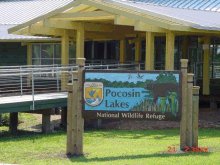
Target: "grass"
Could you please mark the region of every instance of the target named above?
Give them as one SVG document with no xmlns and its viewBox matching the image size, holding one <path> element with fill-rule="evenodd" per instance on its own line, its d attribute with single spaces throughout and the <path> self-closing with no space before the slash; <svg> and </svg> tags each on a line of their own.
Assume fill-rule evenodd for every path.
<svg viewBox="0 0 220 165">
<path fill-rule="evenodd" d="M 31 128 L 39 124 L 36 117 L 34 116 L 32 115 L 34 114 L 23 113 L 19 113 L 19 117 L 18 115 L 19 120 L 19 124 L 18 129 L 27 130 L 33 130 L 33 128 Z M 0 126 L 0 134 L 3 131 L 8 131 L 8 126 Z M 3 115 L 7 116 L 7 117 L 9 121 L 9 114 L 7 113 Z M 5 122 L 7 123 L 10 121 Z"/>
<path fill-rule="evenodd" d="M 168 165 L 178 164 L 189 165 L 195 164 L 196 165 L 206 164 L 214 165 L 220 163 L 220 129 L 200 129 L 199 134 L 199 145 L 202 147 L 209 147 L 212 151 L 208 153 L 180 153 L 174 154 L 162 153 L 167 151 L 169 146 L 176 146 L 178 149 L 179 141 L 179 130 L 175 129 L 169 129 L 165 130 L 157 130 L 135 131 L 117 131 L 113 130 L 103 131 L 86 131 L 84 134 L 84 149 L 85 155 L 77 158 L 68 158 L 65 156 L 66 140 L 66 133 L 61 131 L 46 135 L 38 133 L 19 132 L 18 136 L 12 136 L 7 133 L 1 134 L 0 143 L 0 162 L 3 163 L 28 164 L 54 164 L 58 165 L 69 164 L 99 164 L 115 164 L 127 164 L 140 164 L 155 165 L 159 164 Z"/>
</svg>

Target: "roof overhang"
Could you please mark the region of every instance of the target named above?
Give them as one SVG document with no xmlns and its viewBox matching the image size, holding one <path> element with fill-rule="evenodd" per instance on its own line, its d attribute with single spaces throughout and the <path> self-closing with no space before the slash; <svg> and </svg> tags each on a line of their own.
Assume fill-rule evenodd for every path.
<svg viewBox="0 0 220 165">
<path fill-rule="evenodd" d="M 85 38 L 88 40 L 92 40 L 96 39 L 100 40 L 109 39 L 121 39 L 127 37 L 135 37 L 140 36 L 146 32 L 151 32 L 163 34 L 169 31 L 173 31 L 177 33 L 196 33 L 200 34 L 209 33 L 220 33 L 220 25 L 209 20 L 208 23 L 200 24 L 202 23 L 201 19 L 197 18 L 199 14 L 203 14 L 207 17 L 216 14 L 220 17 L 220 13 L 206 13 L 198 11 L 199 12 L 180 9 L 169 9 L 171 14 L 170 15 L 167 8 L 147 6 L 142 4 L 138 4 L 126 1 L 104 0 L 76 0 L 63 7 L 19 25 L 9 29 L 9 33 L 24 35 L 32 35 L 55 36 L 61 36 L 64 34 L 64 30 L 68 32 L 70 37 L 75 38 L 75 34 L 73 30 L 78 30 L 79 26 L 82 22 L 85 26 Z M 179 12 L 187 12 L 181 16 L 177 14 Z M 189 14 L 192 18 L 190 19 Z"/>
<path fill-rule="evenodd" d="M 17 26 L 15 25 L 10 25 L 12 24 L 8 25 L 4 24 L 5 25 L 0 24 L 0 42 L 56 42 L 60 41 L 60 38 L 54 38 L 42 36 L 36 36 L 20 35 L 12 34 L 8 34 L 8 29 L 14 26 Z"/>
</svg>

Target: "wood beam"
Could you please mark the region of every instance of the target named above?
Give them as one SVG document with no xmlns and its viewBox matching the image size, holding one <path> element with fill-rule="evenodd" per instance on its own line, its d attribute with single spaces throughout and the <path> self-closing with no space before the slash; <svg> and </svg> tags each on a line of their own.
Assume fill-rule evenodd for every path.
<svg viewBox="0 0 220 165">
<path fill-rule="evenodd" d="M 103 3 L 102 1 L 86 0 L 82 0 L 82 3 L 95 7 L 100 8 L 98 9 L 104 10 L 110 13 L 112 13 L 126 17 L 134 20 L 138 20 L 144 22 L 144 23 L 154 25 L 154 26 L 164 28 L 164 29 L 182 31 L 183 31 L 185 27 L 187 29 L 190 27 L 182 24 L 179 24 L 175 22 L 169 20 L 163 19 L 153 16 L 148 15 L 144 15 L 135 11 L 135 14 L 133 10 L 126 9 L 122 7 L 118 8 L 113 4 L 107 3 Z"/>
<path fill-rule="evenodd" d="M 85 32 L 85 39 L 90 40 L 96 41 L 103 40 L 120 40 L 125 38 L 125 35 L 124 34 L 116 33 L 111 33 L 95 32 Z"/>
<path fill-rule="evenodd" d="M 167 30 L 156 26 L 144 23 L 140 21 L 136 21 L 134 26 L 134 30 L 139 31 L 145 31 L 152 32 L 165 33 Z"/>
<path fill-rule="evenodd" d="M 201 31 L 207 32 L 209 31 L 197 29 L 191 27 L 190 24 L 182 21 L 178 21 L 177 19 L 169 19 L 169 21 L 167 17 L 160 18 L 157 16 L 148 15 L 144 15 L 140 12 L 131 10 L 123 7 L 123 6 L 119 8 L 116 7 L 115 4 L 105 3 L 102 2 L 104 1 L 86 0 L 82 0 L 82 3 L 95 7 L 117 15 L 126 17 L 130 19 L 137 20 L 144 22 L 144 23 L 153 25 L 157 27 L 159 27 L 172 31 L 176 31 L 195 32 L 199 32 L 204 33 Z"/>
<path fill-rule="evenodd" d="M 48 13 L 35 18 L 22 24 L 16 26 L 9 29 L 8 28 L 9 33 L 13 33 L 16 32 L 16 31 L 36 23 L 43 20 L 43 19 L 48 18 L 57 14 L 58 13 L 65 11 L 71 8 L 71 7 L 75 7 L 81 4 L 82 4 L 82 0 L 76 0 L 78 1 L 74 1 L 69 3 L 63 7 L 59 8 Z"/>
<path fill-rule="evenodd" d="M 120 15 L 116 15 L 114 19 L 114 24 L 119 25 L 134 26 L 135 22 L 135 20 L 131 19 L 128 18 Z"/>
<path fill-rule="evenodd" d="M 57 14 L 57 15 L 50 18 L 51 19 L 66 20 L 64 19 L 75 21 L 98 20 L 112 20 L 114 19 L 114 15 L 111 14 L 103 11 L 88 11 L 90 12 L 85 12 L 69 13 L 63 13 Z"/>
<path fill-rule="evenodd" d="M 81 5 L 75 6 L 71 8 L 64 12 L 68 13 L 72 13 L 81 12 L 82 11 L 90 8 L 90 6 L 83 4 L 79 4 Z"/>
<path fill-rule="evenodd" d="M 23 28 L 13 33 L 13 34 L 20 35 L 31 35 L 29 32 L 29 26 L 24 28 Z"/>
<path fill-rule="evenodd" d="M 95 7 L 90 7 L 89 5 L 89 8 L 82 10 L 82 12 L 85 12 L 94 11 L 98 9 Z"/>
<path fill-rule="evenodd" d="M 173 32 L 170 31 L 166 33 L 166 49 L 165 64 L 165 70 L 174 70 L 174 50 L 175 40 L 175 36 Z"/>
<path fill-rule="evenodd" d="M 30 26 L 29 27 L 29 34 L 36 35 L 41 35 L 56 36 L 62 36 L 63 34 L 63 30 L 61 29 L 53 28 L 49 28 L 42 26 L 44 25 L 38 24 L 34 24 Z"/>
<path fill-rule="evenodd" d="M 69 21 L 57 20 L 46 19 L 45 21 L 44 19 L 44 26 L 50 28 L 67 29 L 71 29 L 76 30 L 80 29 L 81 22 L 73 22 Z M 101 24 L 97 23 L 90 23 L 86 22 L 88 23 L 84 23 L 85 27 L 85 31 L 90 31 L 107 32 L 112 32 L 114 29 L 114 25 Z"/>
<path fill-rule="evenodd" d="M 80 23 L 79 26 L 79 28 L 76 33 L 76 58 L 84 58 L 84 48 L 85 32 L 85 25 L 84 23 Z"/>
<path fill-rule="evenodd" d="M 166 31 L 166 29 L 160 28 L 160 27 L 148 24 L 145 23 L 138 20 L 138 21 L 122 16 L 118 15 L 116 17 L 115 15 L 114 24 L 119 25 L 134 26 L 134 30 L 139 31 L 147 31 L 154 32 L 165 33 Z"/>
<path fill-rule="evenodd" d="M 209 37 L 205 37 L 203 41 L 204 42 L 203 47 L 204 52 L 203 59 L 203 88 L 202 92 L 203 90 L 203 95 L 209 95 L 210 93 L 210 75 L 209 71 L 210 73 L 209 67 L 210 69 L 210 62 L 209 64 L 210 58 L 210 47 L 209 49 L 210 43 L 210 39 Z"/>
<path fill-rule="evenodd" d="M 149 70 L 154 70 L 154 60 L 155 62 L 154 57 L 155 59 L 154 54 L 154 34 L 150 32 L 146 32 L 146 49 L 145 64 L 145 70 L 151 71 Z"/>
</svg>

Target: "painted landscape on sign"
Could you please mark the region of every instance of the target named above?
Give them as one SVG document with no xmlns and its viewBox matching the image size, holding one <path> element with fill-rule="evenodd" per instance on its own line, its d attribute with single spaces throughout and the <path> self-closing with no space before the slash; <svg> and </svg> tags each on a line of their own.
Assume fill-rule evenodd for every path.
<svg viewBox="0 0 220 165">
<path fill-rule="evenodd" d="M 85 103 L 84 108 L 87 111 L 116 111 L 145 112 L 159 112 L 166 113 L 168 112 L 175 116 L 177 116 L 179 112 L 180 89 L 180 74 L 171 72 L 155 72 L 151 73 L 143 72 L 132 72 L 128 73 L 108 72 L 104 73 L 98 72 L 85 72 L 84 95 L 84 99 Z"/>
</svg>

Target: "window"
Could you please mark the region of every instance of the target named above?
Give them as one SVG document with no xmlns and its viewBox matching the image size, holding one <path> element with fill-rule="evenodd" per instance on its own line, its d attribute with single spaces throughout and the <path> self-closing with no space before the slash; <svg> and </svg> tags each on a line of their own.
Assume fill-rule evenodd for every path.
<svg viewBox="0 0 220 165">
<path fill-rule="evenodd" d="M 38 44 L 33 44 L 32 47 L 32 64 L 35 65 L 50 65 L 61 64 L 61 46 L 60 44 L 52 43 L 42 43 Z"/>
</svg>

